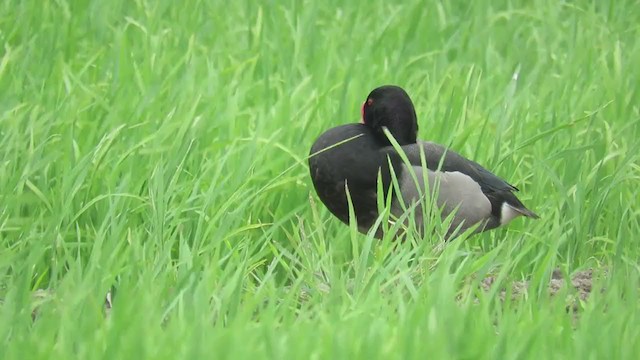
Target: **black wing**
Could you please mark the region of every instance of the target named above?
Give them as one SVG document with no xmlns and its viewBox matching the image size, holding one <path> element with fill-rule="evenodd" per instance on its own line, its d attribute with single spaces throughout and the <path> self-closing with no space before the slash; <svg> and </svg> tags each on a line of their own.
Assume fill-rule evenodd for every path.
<svg viewBox="0 0 640 360">
<path fill-rule="evenodd" d="M 467 175 L 479 184 L 484 193 L 499 192 L 505 192 L 519 191 L 516 187 L 510 184 L 503 179 L 495 175 L 474 161 L 465 158 L 459 154 L 436 143 L 419 141 L 419 143 L 402 146 L 411 164 L 415 166 L 422 166 L 420 150 L 423 149 L 427 166 L 430 170 L 434 171 L 439 169 L 443 171 L 457 171 Z"/>
</svg>

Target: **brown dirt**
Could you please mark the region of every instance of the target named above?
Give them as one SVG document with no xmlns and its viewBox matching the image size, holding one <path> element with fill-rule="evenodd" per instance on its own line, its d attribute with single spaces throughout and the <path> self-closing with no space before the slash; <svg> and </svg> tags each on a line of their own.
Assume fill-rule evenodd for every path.
<svg viewBox="0 0 640 360">
<path fill-rule="evenodd" d="M 607 269 L 596 270 L 592 269 L 579 271 L 571 276 L 570 284 L 575 292 L 569 291 L 567 310 L 572 309 L 574 312 L 578 310 L 579 301 L 583 301 L 587 300 L 592 292 L 594 282 L 608 275 Z M 567 282 L 562 273 L 559 269 L 555 269 L 552 273 L 548 286 L 548 291 L 551 296 L 555 296 L 566 286 Z M 529 280 L 512 281 L 510 291 L 512 301 L 525 297 L 530 284 Z M 488 276 L 481 281 L 480 286 L 482 290 L 487 292 L 491 290 L 497 280 L 495 276 Z M 507 295 L 507 290 L 504 286 L 499 293 L 500 300 L 504 301 Z"/>
</svg>

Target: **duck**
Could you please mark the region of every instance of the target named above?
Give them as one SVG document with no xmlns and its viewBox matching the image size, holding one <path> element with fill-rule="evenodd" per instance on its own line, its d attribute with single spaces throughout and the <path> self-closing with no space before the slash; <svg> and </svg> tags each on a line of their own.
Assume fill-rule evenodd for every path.
<svg viewBox="0 0 640 360">
<path fill-rule="evenodd" d="M 362 104 L 360 122 L 340 125 L 324 131 L 312 144 L 308 159 L 309 170 L 314 190 L 324 206 L 344 224 L 349 224 L 351 204 L 359 232 L 365 234 L 372 232 L 374 237 L 380 239 L 385 235 L 379 220 L 378 192 L 382 190 L 386 202 L 391 195 L 389 223 L 393 224 L 405 214 L 404 223 L 409 224 L 407 216 L 411 216 L 419 235 L 424 236 L 425 221 L 423 207 L 426 201 L 435 201 L 442 220 L 448 219 L 447 239 L 454 238 L 470 229 L 471 235 L 504 226 L 520 216 L 538 220 L 538 215 L 526 207 L 515 194 L 519 189 L 477 163 L 438 143 L 418 139 L 418 121 L 414 105 L 409 95 L 402 87 L 394 85 L 384 85 L 371 90 Z"/>
</svg>

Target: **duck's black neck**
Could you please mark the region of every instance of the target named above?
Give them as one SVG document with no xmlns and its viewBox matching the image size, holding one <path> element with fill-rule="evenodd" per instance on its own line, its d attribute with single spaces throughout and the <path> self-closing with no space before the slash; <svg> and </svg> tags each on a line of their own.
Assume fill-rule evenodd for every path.
<svg viewBox="0 0 640 360">
<path fill-rule="evenodd" d="M 392 145 L 391 141 L 389 138 L 391 135 L 395 141 L 401 146 L 413 144 L 417 143 L 417 138 L 416 131 L 409 127 L 392 126 L 390 127 L 386 126 L 387 133 L 385 133 L 384 127 L 380 127 L 373 129 L 375 134 L 378 141 L 386 146 Z"/>
</svg>

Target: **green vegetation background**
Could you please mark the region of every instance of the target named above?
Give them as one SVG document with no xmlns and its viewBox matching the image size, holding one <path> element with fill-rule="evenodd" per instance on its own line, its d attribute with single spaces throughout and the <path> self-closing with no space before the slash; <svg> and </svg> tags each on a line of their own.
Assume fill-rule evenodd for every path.
<svg viewBox="0 0 640 360">
<path fill-rule="evenodd" d="M 250 358 L 504 358 L 638 358 L 640 329 L 638 301 L 640 144 L 639 44 L 640 4 L 636 1 L 408 1 L 397 4 L 379 0 L 343 2 L 283 1 L 8 1 L 0 2 L 0 298 L 0 358 Z M 520 187 L 522 200 L 543 217 L 539 220 L 518 219 L 506 228 L 440 247 L 437 238 L 395 246 L 357 234 L 331 216 L 315 197 L 305 163 L 312 141 L 329 127 L 358 120 L 360 105 L 371 88 L 390 83 L 403 86 L 415 100 L 422 138 L 443 143 L 480 162 Z M 574 314 L 566 311 L 571 288 L 549 297 L 546 285 L 556 267 L 566 276 L 587 268 L 609 270 Z M 498 289 L 523 280 L 531 281 L 525 297 L 503 302 Z M 488 292 L 477 290 L 479 281 L 492 273 L 499 285 Z M 112 314 L 105 319 L 104 296 L 115 285 Z"/>
</svg>

